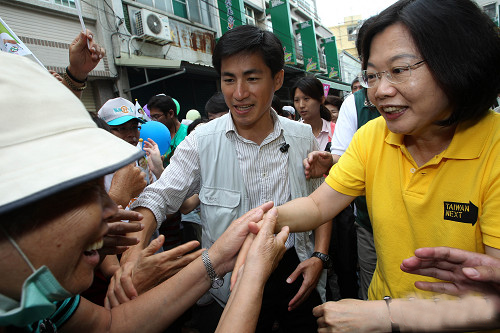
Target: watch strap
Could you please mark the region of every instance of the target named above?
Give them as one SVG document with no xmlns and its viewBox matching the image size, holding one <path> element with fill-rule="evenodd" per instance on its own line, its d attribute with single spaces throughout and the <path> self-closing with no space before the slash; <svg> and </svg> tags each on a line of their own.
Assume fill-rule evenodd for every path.
<svg viewBox="0 0 500 333">
<path fill-rule="evenodd" d="M 223 278 L 218 276 L 215 271 L 213 267 L 208 254 L 208 250 L 204 250 L 202 254 L 202 262 L 203 262 L 208 275 L 214 288 L 219 288 L 216 286 L 220 285 L 216 282 L 223 281 Z"/>
<path fill-rule="evenodd" d="M 332 265 L 331 259 L 329 255 L 319 252 L 313 252 L 313 253 L 310 258 L 315 257 L 319 259 L 323 262 L 323 268 L 330 268 Z"/>
</svg>

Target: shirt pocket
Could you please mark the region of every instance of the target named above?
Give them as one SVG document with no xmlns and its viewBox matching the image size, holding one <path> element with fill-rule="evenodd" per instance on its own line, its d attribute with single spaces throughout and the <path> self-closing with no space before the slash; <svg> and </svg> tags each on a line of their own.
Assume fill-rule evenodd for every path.
<svg viewBox="0 0 500 333">
<path fill-rule="evenodd" d="M 200 208 L 201 212 L 201 217 L 204 230 L 209 241 L 212 243 L 225 231 L 232 221 L 238 218 L 240 209 L 239 208 L 241 201 L 241 193 L 238 191 L 222 188 L 202 186 L 200 190 L 199 197 L 201 204 Z"/>
</svg>

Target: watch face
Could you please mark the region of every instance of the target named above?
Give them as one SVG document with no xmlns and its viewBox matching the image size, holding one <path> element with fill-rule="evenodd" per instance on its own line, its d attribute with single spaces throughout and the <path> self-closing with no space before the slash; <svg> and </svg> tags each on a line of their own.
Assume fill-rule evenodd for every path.
<svg viewBox="0 0 500 333">
<path fill-rule="evenodd" d="M 212 288 L 217 289 L 221 287 L 224 283 L 224 280 L 220 278 L 216 278 L 212 283 Z"/>
</svg>

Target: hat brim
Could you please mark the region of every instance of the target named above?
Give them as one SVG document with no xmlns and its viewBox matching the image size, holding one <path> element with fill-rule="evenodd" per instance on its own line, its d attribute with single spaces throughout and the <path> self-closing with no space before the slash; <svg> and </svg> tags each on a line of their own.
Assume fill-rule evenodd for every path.
<svg viewBox="0 0 500 333">
<path fill-rule="evenodd" d="M 133 162 L 143 156 L 144 152 L 102 129 L 91 127 L 68 131 L 58 134 L 16 144 L 2 149 L 2 162 L 0 166 L 0 172 L 3 176 L 0 185 L 0 193 L 5 193 L 0 198 L 0 214 L 36 201 L 61 191 L 113 172 L 124 166 Z"/>
<path fill-rule="evenodd" d="M 145 121 L 139 118 L 132 116 L 127 115 L 113 120 L 109 122 L 108 121 L 108 125 L 113 126 L 121 125 L 131 120 L 137 120 L 142 123 L 145 123 Z"/>
</svg>

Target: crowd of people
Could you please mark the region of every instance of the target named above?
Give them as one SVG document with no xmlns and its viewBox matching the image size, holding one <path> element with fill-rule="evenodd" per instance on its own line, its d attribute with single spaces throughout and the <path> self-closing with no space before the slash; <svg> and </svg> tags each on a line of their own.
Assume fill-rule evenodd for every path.
<svg viewBox="0 0 500 333">
<path fill-rule="evenodd" d="M 24 112 L 5 112 L 0 181 L 0 308 L 0 332 L 182 332 L 331 332 L 464 331 L 500 328 L 500 227 L 496 227 L 500 203 L 500 116 L 491 110 L 500 91 L 500 34 L 497 26 L 470 0 L 400 0 L 363 24 L 355 42 L 363 66 L 348 98 L 324 94 L 323 84 L 313 76 L 300 77 L 291 88 L 290 105 L 283 106 L 277 94 L 285 81 L 283 45 L 274 34 L 251 25 L 237 26 L 220 37 L 213 51 L 213 65 L 220 77 L 220 91 L 207 100 L 204 111 L 190 110 L 179 120 L 182 103 L 165 93 L 151 96 L 144 108 L 121 96 L 107 101 L 95 115 L 86 111 L 80 100 L 88 76 L 105 54 L 88 30 L 78 35 L 69 48 L 69 65 L 63 73 L 48 72 L 22 56 L 0 53 L 4 70 L 0 78 L 0 94 Z M 159 136 L 145 136 L 152 124 Z"/>
</svg>

